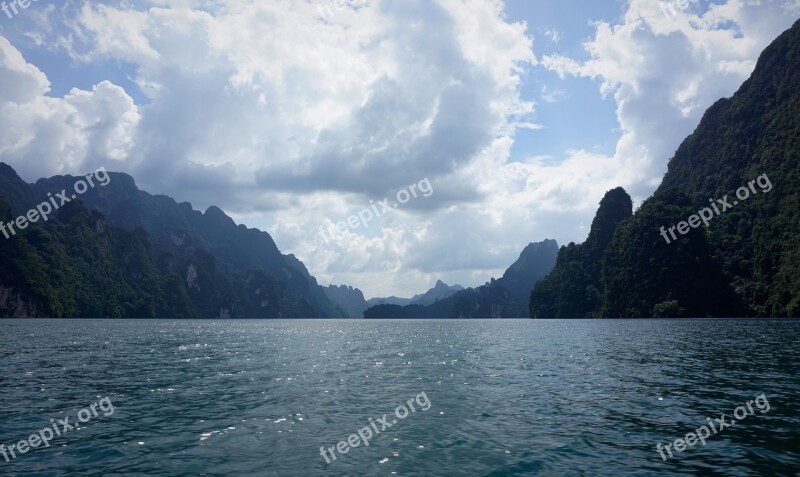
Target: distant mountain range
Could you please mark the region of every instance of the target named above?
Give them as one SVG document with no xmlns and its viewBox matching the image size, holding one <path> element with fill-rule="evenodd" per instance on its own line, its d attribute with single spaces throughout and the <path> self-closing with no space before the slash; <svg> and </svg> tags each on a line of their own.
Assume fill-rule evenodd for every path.
<svg viewBox="0 0 800 477">
<path fill-rule="evenodd" d="M 460 285 L 454 285 L 450 286 L 438 279 L 437 282 L 433 288 L 422 294 L 415 295 L 408 304 L 429 305 L 451 296 L 465 289 Z M 380 304 L 391 303 L 388 301 L 384 301 L 380 298 L 368 300 L 369 307 Z"/>
<path fill-rule="evenodd" d="M 411 304 L 428 305 L 449 297 L 465 288 L 459 285 L 449 286 L 439 279 L 434 287 L 422 294 L 418 294 L 411 298 L 388 297 L 384 298 L 373 298 L 366 301 L 361 290 L 344 285 L 338 287 L 333 285 L 324 288 L 330 301 L 344 310 L 347 316 L 353 318 L 363 318 L 364 311 L 373 306 L 385 304 L 398 305 L 402 306 Z"/>
<path fill-rule="evenodd" d="M 364 312 L 365 318 L 522 318 L 528 316 L 527 305 L 531 289 L 553 269 L 558 252 L 558 246 L 555 240 L 546 240 L 542 242 L 529 244 L 522 252 L 516 262 L 512 264 L 500 279 L 493 279 L 483 286 L 462 290 L 448 297 L 427 305 L 423 304 L 381 304 L 373 306 Z"/>
</svg>

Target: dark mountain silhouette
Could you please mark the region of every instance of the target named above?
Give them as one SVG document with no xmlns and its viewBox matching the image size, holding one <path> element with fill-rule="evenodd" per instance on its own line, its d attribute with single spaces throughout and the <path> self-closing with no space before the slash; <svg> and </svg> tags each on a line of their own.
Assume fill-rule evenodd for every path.
<svg viewBox="0 0 800 477">
<path fill-rule="evenodd" d="M 365 299 L 361 290 L 343 285 L 338 287 L 333 285 L 325 287 L 325 291 L 331 301 L 345 311 L 350 318 L 363 318 L 364 311 L 373 306 L 390 304 L 403 306 L 412 304 L 425 305 L 432 304 L 439 300 L 447 298 L 464 289 L 459 285 L 450 286 L 438 279 L 434 287 L 423 294 L 419 294 L 410 299 L 394 297 Z"/>
<path fill-rule="evenodd" d="M 558 246 L 555 240 L 546 240 L 539 243 L 530 244 L 524 249 L 519 258 L 505 273 L 502 278 L 490 282 L 480 287 L 467 289 L 427 306 L 416 304 L 404 306 L 386 304 L 372 307 L 365 311 L 364 318 L 522 318 L 528 315 L 526 306 L 530 292 L 534 284 L 546 276 L 553 268 L 558 251 Z"/>
<path fill-rule="evenodd" d="M 330 301 L 336 306 L 340 307 L 344 316 L 351 318 L 363 318 L 363 312 L 368 306 L 362 291 L 351 286 L 343 285 L 340 286 L 330 285 L 323 288 Z"/>
<path fill-rule="evenodd" d="M 189 203 L 178 203 L 166 196 L 154 196 L 138 189 L 133 179 L 126 174 L 109 173 L 110 181 L 106 186 L 90 188 L 79 199 L 83 206 L 100 214 L 105 222 L 124 236 L 124 231 L 138 234 L 142 240 L 147 242 L 152 265 L 179 277 L 193 305 L 178 316 L 221 317 L 330 317 L 341 316 L 303 264 L 292 255 L 282 255 L 268 233 L 238 225 L 219 208 L 211 206 L 204 213 L 194 210 Z M 48 194 L 63 190 L 73 191 L 77 177 L 59 176 L 40 180 L 31 185 L 25 184 L 9 166 L 2 164 L 0 168 L 0 183 L 3 197 L 13 216 L 21 215 L 39 203 L 48 200 Z M 163 313 L 126 309 L 122 316 L 169 316 Z M 69 237 L 57 237 L 65 246 L 69 246 Z M 4 314 L 13 315 L 25 314 L 20 311 L 6 310 Z M 18 234 L 14 239 L 26 241 L 25 234 Z M 76 315 L 92 317 L 102 315 Z M 72 316 L 68 313 L 55 316 Z"/>
<path fill-rule="evenodd" d="M 463 286 L 457 285 L 450 286 L 438 279 L 433 288 L 422 294 L 414 296 L 411 300 L 411 304 L 416 304 L 424 306 L 432 304 L 440 300 L 445 299 L 465 289 Z"/>
</svg>

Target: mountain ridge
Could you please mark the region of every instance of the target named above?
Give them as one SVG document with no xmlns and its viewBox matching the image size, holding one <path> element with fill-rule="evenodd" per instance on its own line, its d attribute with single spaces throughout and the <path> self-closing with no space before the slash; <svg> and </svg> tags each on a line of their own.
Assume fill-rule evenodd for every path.
<svg viewBox="0 0 800 477">
<path fill-rule="evenodd" d="M 800 43 L 800 20 L 763 51 L 753 72 L 732 97 L 719 100 L 706 111 L 694 132 L 683 141 L 670 161 L 662 183 L 632 216 L 616 224 L 611 241 L 595 255 L 573 259 L 572 271 L 592 269 L 600 259 L 600 279 L 593 278 L 591 291 L 578 273 L 569 273 L 566 265 L 560 266 L 531 292 L 530 317 L 572 318 L 586 316 L 622 318 L 635 317 L 800 317 L 800 247 L 797 242 L 800 225 Z M 692 228 L 672 241 L 658 232 L 680 223 L 720 202 L 726 203 L 707 225 Z M 581 303 L 579 313 L 559 303 Z"/>
<path fill-rule="evenodd" d="M 447 298 L 464 289 L 461 285 L 450 286 L 438 279 L 436 284 L 426 292 L 418 294 L 411 298 L 387 297 L 377 297 L 366 300 L 361 290 L 345 285 L 338 286 L 332 285 L 323 288 L 331 301 L 345 310 L 350 318 L 363 318 L 364 311 L 371 307 L 381 305 L 398 305 L 402 306 L 415 304 L 420 305 L 427 305 L 432 304 L 439 300 Z"/>
<path fill-rule="evenodd" d="M 90 188 L 79 197 L 79 202 L 89 209 L 100 213 L 110 226 L 130 231 L 143 230 L 157 253 L 169 256 L 164 261 L 174 267 L 187 267 L 181 274 L 195 276 L 198 269 L 208 272 L 200 277 L 213 289 L 218 289 L 220 295 L 196 296 L 199 301 L 216 300 L 220 306 L 218 312 L 209 304 L 201 308 L 200 316 L 210 317 L 263 316 L 303 316 L 323 318 L 341 316 L 303 264 L 292 255 L 282 255 L 269 233 L 237 224 L 218 207 L 211 206 L 201 213 L 186 202 L 179 203 L 167 195 L 153 195 L 139 189 L 132 176 L 122 173 L 108 172 L 109 181 L 105 186 Z M 0 163 L 0 184 L 10 210 L 16 217 L 37 204 L 48 200 L 48 193 L 65 189 L 74 191 L 74 184 L 83 177 L 63 175 L 40 179 L 31 185 L 22 181 L 10 165 Z M 262 307 L 236 307 L 237 299 L 230 298 L 238 295 L 241 300 L 242 290 L 232 290 L 231 283 L 241 281 L 243 289 L 254 282 L 261 282 L 263 286 L 253 289 L 259 293 L 277 286 L 274 296 L 285 296 L 275 308 L 275 298 L 262 300 Z M 194 288 L 187 283 L 188 291 L 191 295 Z"/>
<path fill-rule="evenodd" d="M 500 279 L 492 279 L 484 285 L 460 291 L 449 297 L 427 306 L 412 304 L 404 306 L 387 304 L 374 306 L 364 312 L 365 318 L 522 318 L 527 316 L 526 306 L 530 289 L 550 272 L 555 264 L 558 248 L 556 240 L 547 239 L 541 242 L 529 244 L 520 254 L 519 258 L 509 267 Z"/>
</svg>

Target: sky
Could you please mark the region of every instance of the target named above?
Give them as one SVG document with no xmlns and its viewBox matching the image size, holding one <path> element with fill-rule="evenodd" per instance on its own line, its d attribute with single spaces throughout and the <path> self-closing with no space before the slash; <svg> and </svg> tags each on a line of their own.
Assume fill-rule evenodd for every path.
<svg viewBox="0 0 800 477">
<path fill-rule="evenodd" d="M 88 173 L 99 168 L 131 174 L 141 189 L 191 203 L 200 211 L 216 204 L 237 221 L 269 232 L 283 253 L 297 255 L 321 284 L 345 284 L 360 288 L 368 296 L 409 296 L 426 291 L 438 280 L 474 287 L 502 274 L 528 243 L 555 238 L 561 245 L 585 240 L 600 199 L 610 189 L 623 186 L 638 205 L 656 189 L 681 141 L 694 130 L 708 106 L 733 94 L 752 72 L 761 51 L 800 17 L 800 0 L 175 0 L 65 1 L 34 0 L 0 11 L 0 160 L 13 166 L 27 182 L 51 175 Z"/>
</svg>

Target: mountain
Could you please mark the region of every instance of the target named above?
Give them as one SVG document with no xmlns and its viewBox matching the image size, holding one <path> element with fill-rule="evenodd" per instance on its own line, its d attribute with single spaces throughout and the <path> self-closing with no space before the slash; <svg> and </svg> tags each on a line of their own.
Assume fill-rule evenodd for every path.
<svg viewBox="0 0 800 477">
<path fill-rule="evenodd" d="M 363 318 L 364 311 L 371 307 L 381 305 L 397 305 L 402 306 L 414 304 L 427 305 L 448 297 L 464 289 L 459 285 L 450 286 L 438 279 L 435 286 L 423 294 L 419 294 L 410 299 L 394 297 L 365 299 L 361 290 L 343 285 L 338 287 L 333 285 L 324 288 L 325 292 L 332 303 L 340 307 L 349 318 Z"/>
<path fill-rule="evenodd" d="M 323 288 L 325 293 L 331 302 L 342 309 L 343 315 L 350 318 L 362 318 L 364 310 L 368 309 L 368 306 L 362 291 L 351 286 L 342 285 L 340 286 L 330 285 Z"/>
<path fill-rule="evenodd" d="M 139 190 L 129 175 L 109 172 L 107 185 L 90 188 L 76 201 L 66 204 L 85 208 L 100 217 L 120 240 L 133 240 L 127 233 L 140 240 L 141 267 L 153 267 L 170 277 L 180 277 L 181 293 L 186 293 L 192 303 L 173 316 L 222 317 L 331 317 L 342 316 L 301 262 L 291 255 L 282 255 L 269 234 L 237 224 L 217 207 L 211 207 L 204 213 L 193 210 L 189 203 L 179 204 L 167 196 L 154 196 Z M 31 185 L 25 184 L 9 166 L 0 163 L 0 191 L 10 215 L 16 217 L 49 198 L 48 194 L 71 189 L 80 178 L 65 175 L 42 179 Z M 169 308 L 152 304 L 147 309 L 123 306 L 114 313 L 94 309 L 94 313 L 73 315 L 70 308 L 52 308 L 44 316 L 103 316 L 170 317 Z M 28 279 L 18 282 L 6 277 L 3 286 L 17 292 L 22 303 L 37 302 L 36 310 L 49 309 L 42 304 L 53 303 L 53 299 L 22 291 L 40 286 Z M 49 224 L 33 224 L 32 229 L 43 228 L 49 240 L 69 250 L 76 245 L 71 237 L 54 234 Z M 32 306 L 8 308 L 8 300 L 0 315 L 24 315 Z M 74 239 L 80 241 L 102 240 L 104 246 L 115 245 L 107 237 L 85 235 Z M 38 236 L 27 231 L 14 237 L 20 244 Z M 156 279 L 152 293 L 164 293 Z M 19 262 L 3 264 L 10 267 L 26 265 Z M 29 255 L 30 260 L 37 260 L 36 254 Z M 57 289 L 65 285 L 52 283 Z"/>
<path fill-rule="evenodd" d="M 483 286 L 464 290 L 426 306 L 419 304 L 412 304 L 404 306 L 393 304 L 385 304 L 374 306 L 364 312 L 365 318 L 520 318 L 528 315 L 526 308 L 530 291 L 536 283 L 547 275 L 553 269 L 558 251 L 558 245 L 553 239 L 528 245 L 523 251 L 518 259 L 504 274 L 500 279 L 493 279 Z"/>
<path fill-rule="evenodd" d="M 558 243 L 554 240 L 546 240 L 542 242 L 529 244 L 522 252 L 517 261 L 512 264 L 500 279 L 496 280 L 497 285 L 509 291 L 515 302 L 522 304 L 527 303 L 529 295 L 535 284 L 541 280 L 553 269 L 558 251 Z"/>
<path fill-rule="evenodd" d="M 12 167 L 4 163 L 0 162 L 0 194 L 11 211 L 21 214 L 31 208 L 35 201 L 29 186 L 21 179 Z"/>
<path fill-rule="evenodd" d="M 464 289 L 464 287 L 457 285 L 450 286 L 438 279 L 433 288 L 422 294 L 417 295 L 412 298 L 410 304 L 415 304 L 424 306 L 433 304 L 438 301 L 449 297 Z"/>
<path fill-rule="evenodd" d="M 381 297 L 373 298 L 367 301 L 369 307 L 386 304 L 403 306 L 415 304 L 418 305 L 429 305 L 437 301 L 451 296 L 460 291 L 464 290 L 464 287 L 457 285 L 450 286 L 438 279 L 434 287 L 421 294 L 418 294 L 411 298 L 401 298 L 393 296 L 389 297 Z"/>
<path fill-rule="evenodd" d="M 593 317 L 602 303 L 601 260 L 619 224 L 632 216 L 632 201 L 629 195 L 620 187 L 606 193 L 602 200 L 586 241 L 581 244 L 570 243 L 559 251 L 555 266 L 549 275 L 537 283 L 530 295 L 530 316 L 537 318 L 576 317 Z"/>
<path fill-rule="evenodd" d="M 594 275 L 587 278 L 582 272 L 596 269 L 596 257 L 577 256 L 568 267 L 566 262 L 532 292 L 531 316 L 566 317 L 591 316 L 618 317 L 697 317 L 714 316 L 795 317 L 800 316 L 800 190 L 800 21 L 764 50 L 752 75 L 731 98 L 720 100 L 707 110 L 696 130 L 679 147 L 658 190 L 631 217 L 618 224 L 602 256 L 599 288 Z M 565 303 L 571 298 L 579 297 L 588 280 L 594 287 L 576 308 Z M 569 299 L 559 295 L 559 290 L 567 292 Z"/>
<path fill-rule="evenodd" d="M 30 224 L 25 230 L 0 240 L 0 317 L 108 317 L 151 316 L 194 317 L 196 312 L 192 306 L 181 276 L 159 265 L 159 257 L 154 253 L 143 230 L 128 231 L 108 226 L 101 214 L 89 210 L 77 202 L 65 205 L 46 225 Z M 6 225 L 16 216 L 4 198 L 0 196 L 0 220 Z"/>
</svg>

